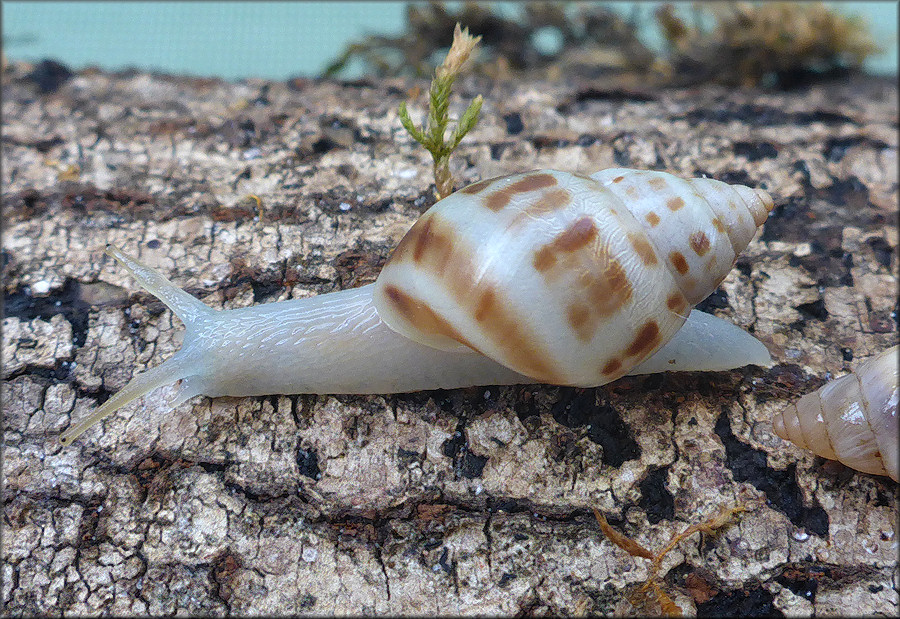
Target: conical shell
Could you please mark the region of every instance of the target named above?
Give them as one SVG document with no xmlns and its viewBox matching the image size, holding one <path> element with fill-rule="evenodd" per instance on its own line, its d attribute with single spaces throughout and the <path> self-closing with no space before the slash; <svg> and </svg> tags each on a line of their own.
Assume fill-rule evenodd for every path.
<svg viewBox="0 0 900 619">
<path fill-rule="evenodd" d="M 705 179 L 682 180 L 667 173 L 614 169 L 588 177 L 549 169 L 482 181 L 464 188 L 437 203 L 419 219 L 395 250 L 375 284 L 374 302 L 382 319 L 397 332 L 430 346 L 452 350 L 468 347 L 540 382 L 584 386 L 602 385 L 621 376 L 661 347 L 683 324 L 692 306 L 712 292 L 732 267 L 736 254 L 745 248 L 773 206 L 766 192 Z"/>
<path fill-rule="evenodd" d="M 773 429 L 777 435 L 824 458 L 837 460 L 854 469 L 871 474 L 887 475 L 898 481 L 898 347 L 894 347 L 865 361 L 853 372 L 830 382 L 818 390 L 802 397 L 773 419 Z"/>
</svg>

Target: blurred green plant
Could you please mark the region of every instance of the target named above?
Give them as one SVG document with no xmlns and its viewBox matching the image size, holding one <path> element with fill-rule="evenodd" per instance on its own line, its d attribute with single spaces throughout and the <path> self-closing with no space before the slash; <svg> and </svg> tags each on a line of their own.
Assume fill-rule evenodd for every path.
<svg viewBox="0 0 900 619">
<path fill-rule="evenodd" d="M 454 82 L 480 40 L 481 36 L 473 37 L 457 23 L 454 30 L 453 42 L 447 55 L 441 65 L 436 68 L 429 91 L 429 111 L 422 129 L 416 127 L 409 115 L 406 102 L 401 102 L 399 109 L 399 116 L 403 126 L 411 136 L 431 153 L 433 160 L 436 199 L 441 199 L 453 192 L 453 180 L 449 165 L 450 156 L 463 138 L 477 123 L 483 99 L 479 94 L 469 105 L 448 136 L 447 131 L 450 122 L 449 111 L 449 100 Z"/>
<path fill-rule="evenodd" d="M 481 53 L 471 70 L 494 79 L 516 78 L 560 80 L 602 79 L 608 87 L 682 86 L 707 83 L 785 88 L 844 72 L 859 70 L 867 57 L 880 51 L 863 19 L 843 15 L 821 2 L 695 2 L 692 7 L 665 5 L 656 10 L 635 2 L 627 20 L 602 3 L 529 2 L 504 11 L 489 3 L 409 3 L 406 32 L 397 37 L 372 36 L 350 45 L 325 73 L 333 76 L 344 70 L 352 59 L 362 60 L 367 70 L 377 76 L 428 75 L 437 62 L 436 51 L 448 46 L 451 30 L 456 22 L 482 36 Z M 638 33 L 654 22 L 663 33 L 663 47 L 656 52 L 643 43 Z M 545 46 L 547 35 L 557 44 Z"/>
<path fill-rule="evenodd" d="M 695 19 L 692 25 L 677 16 L 673 5 L 664 5 L 656 10 L 656 17 L 669 48 L 667 83 L 677 84 L 713 81 L 730 85 L 787 87 L 796 82 L 832 72 L 860 68 L 867 57 L 881 51 L 872 38 L 865 21 L 859 18 L 840 15 L 821 2 L 695 3 L 695 16 L 703 18 L 703 13 L 712 17 L 712 26 L 702 26 L 702 19 Z"/>
</svg>

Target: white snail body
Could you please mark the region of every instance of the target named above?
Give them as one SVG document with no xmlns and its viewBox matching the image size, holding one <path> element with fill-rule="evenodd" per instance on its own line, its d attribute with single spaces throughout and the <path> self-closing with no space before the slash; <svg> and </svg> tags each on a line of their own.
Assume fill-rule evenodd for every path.
<svg viewBox="0 0 900 619">
<path fill-rule="evenodd" d="M 852 468 L 867 473 L 888 476 L 898 482 L 898 347 L 896 346 L 864 361 L 851 373 L 831 381 L 816 391 L 805 395 L 773 419 L 773 428 L 777 435 L 825 458 L 839 461 Z"/>
<path fill-rule="evenodd" d="M 774 206 L 765 191 L 705 179 L 683 180 L 663 172 L 611 169 L 589 177 L 547 170 L 482 181 L 441 200 L 425 213 L 401 241 L 374 284 L 310 298 L 217 312 L 175 286 L 160 274 L 112 247 L 107 250 L 187 325 L 183 347 L 168 361 L 139 375 L 89 417 L 62 435 L 65 444 L 128 402 L 160 386 L 182 380 L 172 407 L 196 395 L 227 396 L 306 393 L 389 393 L 479 385 L 539 382 L 581 386 L 600 386 L 625 374 L 678 370 L 718 370 L 769 362 L 769 354 L 758 340 L 728 322 L 690 309 L 717 288 Z"/>
</svg>

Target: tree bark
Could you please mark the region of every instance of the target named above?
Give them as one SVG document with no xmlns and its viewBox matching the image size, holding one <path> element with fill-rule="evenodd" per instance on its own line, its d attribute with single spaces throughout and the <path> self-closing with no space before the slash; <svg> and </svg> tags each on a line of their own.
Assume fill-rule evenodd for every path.
<svg viewBox="0 0 900 619">
<path fill-rule="evenodd" d="M 602 535 L 591 510 L 597 507 L 618 530 L 653 550 L 724 505 L 743 503 L 751 510 L 718 534 L 681 543 L 663 562 L 664 588 L 685 611 L 704 614 L 897 614 L 897 485 L 815 457 L 773 435 L 770 418 L 786 404 L 897 341 L 897 87 L 893 81 L 853 77 L 791 92 L 731 91 L 715 86 L 677 90 L 617 90 L 600 81 L 561 83 L 459 81 L 456 114 L 477 94 L 485 95 L 481 121 L 451 160 L 458 187 L 479 179 L 541 167 L 586 173 L 613 166 L 649 168 L 766 188 L 778 206 L 705 309 L 753 331 L 773 353 L 774 366 L 728 372 L 631 377 L 595 390 L 527 385 L 369 396 L 290 396 L 196 399 L 167 412 L 164 389 L 126 407 L 64 449 L 58 433 L 88 413 L 138 371 L 156 365 L 177 350 L 183 330 L 172 314 L 102 253 L 110 242 L 139 257 L 215 308 L 230 308 L 317 294 L 372 282 L 392 248 L 433 199 L 430 156 L 401 130 L 396 109 L 415 81 L 249 80 L 239 83 L 151 74 L 84 71 L 49 89 L 30 65 L 11 64 L 3 74 L 4 321 L 3 326 L 3 605 L 5 614 L 617 614 L 640 613 L 627 598 L 646 579 L 650 562 L 630 556 Z"/>
</svg>

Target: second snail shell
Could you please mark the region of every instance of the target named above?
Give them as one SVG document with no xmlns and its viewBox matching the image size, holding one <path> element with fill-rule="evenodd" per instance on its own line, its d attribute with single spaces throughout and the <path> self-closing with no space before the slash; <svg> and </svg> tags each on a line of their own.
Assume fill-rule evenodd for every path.
<svg viewBox="0 0 900 619">
<path fill-rule="evenodd" d="M 898 347 L 896 346 L 864 361 L 853 372 L 833 380 L 814 392 L 805 395 L 773 419 L 773 429 L 777 435 L 824 458 L 837 460 L 852 468 L 866 473 L 889 476 L 898 482 L 898 378 Z"/>
</svg>

